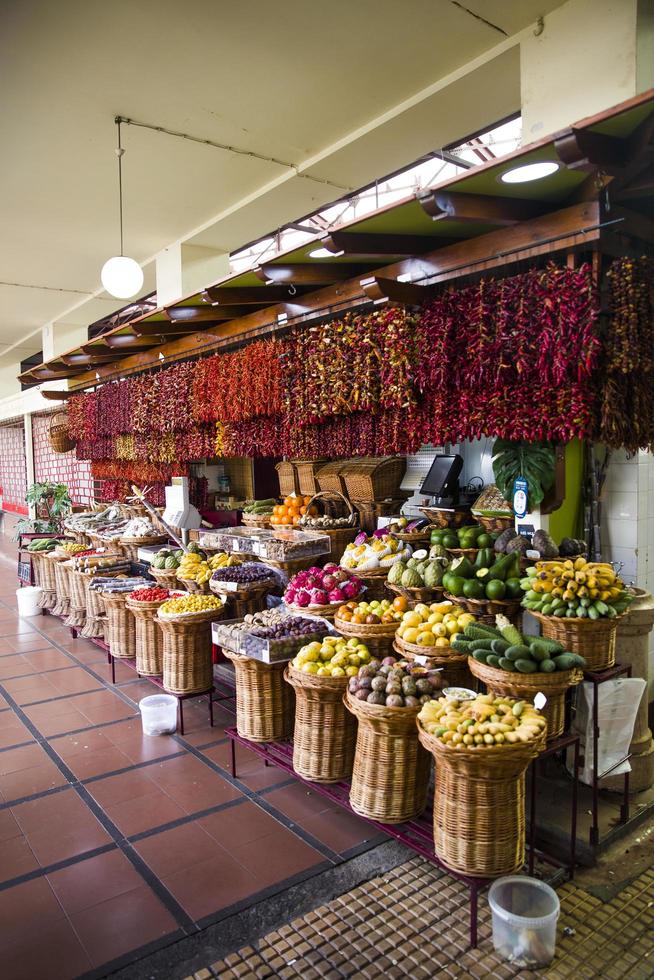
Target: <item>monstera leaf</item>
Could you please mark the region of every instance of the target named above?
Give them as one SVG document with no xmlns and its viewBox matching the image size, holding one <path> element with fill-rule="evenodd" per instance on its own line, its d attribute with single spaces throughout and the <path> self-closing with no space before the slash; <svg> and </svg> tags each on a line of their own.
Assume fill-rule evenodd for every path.
<svg viewBox="0 0 654 980">
<path fill-rule="evenodd" d="M 497 438 L 492 449 L 492 462 L 495 481 L 506 500 L 512 499 L 514 479 L 522 475 L 528 483 L 529 508 L 539 505 L 554 482 L 555 476 L 555 452 L 552 442 L 543 442 L 511 441 Z"/>
</svg>

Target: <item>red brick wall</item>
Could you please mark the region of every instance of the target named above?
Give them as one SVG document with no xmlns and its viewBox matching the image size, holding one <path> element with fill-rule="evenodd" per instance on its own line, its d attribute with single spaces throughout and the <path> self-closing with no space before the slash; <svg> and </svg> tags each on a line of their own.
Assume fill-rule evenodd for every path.
<svg viewBox="0 0 654 980">
<path fill-rule="evenodd" d="M 28 509 L 24 499 L 27 489 L 26 464 L 24 429 L 22 422 L 19 424 L 0 426 L 0 486 L 2 490 L 2 505 L 4 510 L 24 515 L 28 514 Z"/>
<path fill-rule="evenodd" d="M 90 462 L 76 459 L 74 450 L 64 454 L 55 453 L 51 447 L 48 436 L 50 424 L 50 415 L 32 416 L 32 427 L 35 475 L 36 482 L 46 482 L 63 483 L 68 486 L 73 503 L 85 505 L 91 503 L 93 498 L 93 480 L 91 474 Z"/>
</svg>

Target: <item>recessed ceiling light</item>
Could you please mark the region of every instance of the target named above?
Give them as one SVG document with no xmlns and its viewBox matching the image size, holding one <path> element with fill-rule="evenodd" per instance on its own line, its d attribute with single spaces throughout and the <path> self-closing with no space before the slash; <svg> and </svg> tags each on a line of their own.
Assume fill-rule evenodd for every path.
<svg viewBox="0 0 654 980">
<path fill-rule="evenodd" d="M 558 163 L 551 161 L 543 161 L 514 168 L 503 173 L 500 178 L 502 182 L 511 184 L 527 182 L 539 180 L 548 176 L 556 172 L 560 166 Z"/>
<path fill-rule="evenodd" d="M 330 258 L 334 257 L 334 253 L 327 249 L 323 247 L 319 247 L 310 252 L 309 256 L 313 258 Z"/>
</svg>

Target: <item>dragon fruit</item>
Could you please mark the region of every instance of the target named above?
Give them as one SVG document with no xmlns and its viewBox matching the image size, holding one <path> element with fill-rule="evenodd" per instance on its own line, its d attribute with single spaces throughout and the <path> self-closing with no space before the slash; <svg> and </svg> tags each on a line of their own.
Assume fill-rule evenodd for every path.
<svg viewBox="0 0 654 980">
<path fill-rule="evenodd" d="M 310 594 L 311 598 L 310 605 L 326 605 L 329 601 L 327 592 L 322 589 L 312 589 Z"/>
<path fill-rule="evenodd" d="M 310 591 L 315 588 L 320 586 L 321 582 L 320 576 L 313 575 L 309 574 L 301 585 L 306 588 Z"/>
<path fill-rule="evenodd" d="M 340 588 L 335 588 L 329 592 L 329 604 L 342 603 L 346 597 L 344 591 Z"/>
<path fill-rule="evenodd" d="M 308 591 L 304 589 L 300 589 L 296 594 L 294 604 L 300 607 L 305 607 L 310 605 L 311 599 L 311 595 Z"/>
<path fill-rule="evenodd" d="M 347 570 L 340 568 L 332 574 L 337 583 L 342 583 L 347 581 L 350 579 L 350 575 Z"/>
<path fill-rule="evenodd" d="M 322 569 L 316 566 L 312 566 L 307 570 L 309 575 L 315 576 L 319 577 L 322 573 Z"/>
<path fill-rule="evenodd" d="M 332 574 L 338 570 L 339 566 L 332 562 L 325 564 L 323 571 L 328 574 Z"/>
<path fill-rule="evenodd" d="M 340 590 L 348 601 L 359 595 L 361 587 L 359 582 L 352 579 L 352 580 L 342 583 Z"/>
<path fill-rule="evenodd" d="M 289 585 L 284 593 L 284 601 L 288 603 L 294 604 L 296 599 L 297 591 L 296 589 Z"/>
<path fill-rule="evenodd" d="M 338 585 L 336 578 L 331 574 L 324 574 L 322 581 L 322 586 L 325 590 L 329 591 L 336 587 L 337 583 Z"/>
</svg>

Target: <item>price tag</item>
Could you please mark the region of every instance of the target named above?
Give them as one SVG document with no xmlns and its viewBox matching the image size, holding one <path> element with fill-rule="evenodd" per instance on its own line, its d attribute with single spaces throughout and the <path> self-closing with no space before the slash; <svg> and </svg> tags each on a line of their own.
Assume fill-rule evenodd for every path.
<svg viewBox="0 0 654 980">
<path fill-rule="evenodd" d="M 547 702 L 547 697 L 541 692 L 539 692 L 535 695 L 533 703 L 534 707 L 538 710 L 542 710 Z"/>
<path fill-rule="evenodd" d="M 422 655 L 415 655 L 413 658 L 414 662 L 420 665 L 427 665 L 429 662 L 429 657 Z"/>
<path fill-rule="evenodd" d="M 513 509 L 517 518 L 524 518 L 528 510 L 528 484 L 524 477 L 519 476 L 514 480 L 513 493 Z"/>
</svg>

